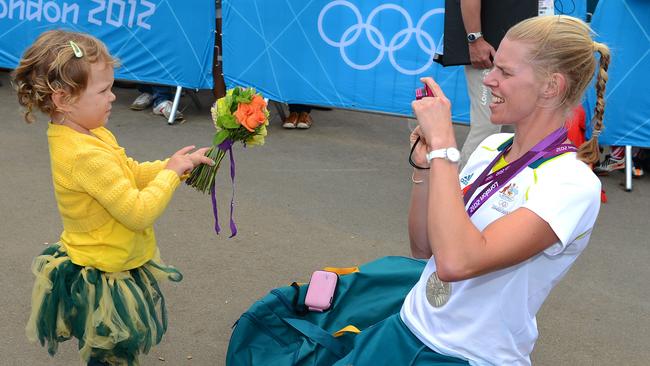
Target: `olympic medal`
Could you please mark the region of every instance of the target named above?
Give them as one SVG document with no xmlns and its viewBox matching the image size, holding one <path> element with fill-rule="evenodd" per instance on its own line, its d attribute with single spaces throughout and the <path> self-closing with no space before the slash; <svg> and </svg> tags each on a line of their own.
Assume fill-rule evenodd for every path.
<svg viewBox="0 0 650 366">
<path fill-rule="evenodd" d="M 446 304 L 451 294 L 451 284 L 440 280 L 437 275 L 437 272 L 433 272 L 429 278 L 427 282 L 426 289 L 426 296 L 428 301 L 432 306 L 437 308 L 441 307 Z"/>
</svg>

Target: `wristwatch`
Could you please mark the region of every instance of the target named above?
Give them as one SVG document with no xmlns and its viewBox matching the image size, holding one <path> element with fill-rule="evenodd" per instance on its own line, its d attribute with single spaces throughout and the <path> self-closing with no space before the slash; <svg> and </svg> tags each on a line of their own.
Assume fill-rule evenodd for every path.
<svg viewBox="0 0 650 366">
<path fill-rule="evenodd" d="M 426 154 L 426 158 L 428 163 L 430 163 L 432 159 L 437 158 L 443 158 L 453 163 L 458 163 L 460 159 L 460 153 L 458 149 L 454 147 L 449 147 L 441 149 L 434 150 Z"/>
<path fill-rule="evenodd" d="M 483 36 L 482 32 L 479 31 L 479 32 L 468 33 L 467 35 L 467 39 L 468 43 L 473 43 Z"/>
</svg>

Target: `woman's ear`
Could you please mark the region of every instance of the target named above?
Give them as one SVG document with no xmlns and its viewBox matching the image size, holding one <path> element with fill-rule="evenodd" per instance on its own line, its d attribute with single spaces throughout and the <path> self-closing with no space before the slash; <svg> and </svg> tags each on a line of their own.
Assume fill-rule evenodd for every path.
<svg viewBox="0 0 650 366">
<path fill-rule="evenodd" d="M 53 92 L 51 97 L 55 107 L 55 111 L 65 112 L 69 112 L 70 106 L 70 100 L 69 95 L 64 89 L 58 89 Z"/>
<path fill-rule="evenodd" d="M 544 88 L 543 95 L 544 98 L 553 98 L 558 96 L 562 96 L 566 90 L 566 78 L 563 74 L 559 73 L 553 73 L 548 78 Z"/>
</svg>

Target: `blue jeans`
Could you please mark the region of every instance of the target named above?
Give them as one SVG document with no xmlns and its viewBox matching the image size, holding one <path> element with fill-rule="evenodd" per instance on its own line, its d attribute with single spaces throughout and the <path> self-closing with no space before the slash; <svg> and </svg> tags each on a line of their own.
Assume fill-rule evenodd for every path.
<svg viewBox="0 0 650 366">
<path fill-rule="evenodd" d="M 312 109 L 313 108 L 309 105 L 299 104 L 288 104 L 289 110 L 291 112 L 295 112 L 299 113 L 304 112 L 310 113 Z"/>
<path fill-rule="evenodd" d="M 110 366 L 108 363 L 102 362 L 92 358 L 88 361 L 87 366 Z"/>
<path fill-rule="evenodd" d="M 142 93 L 148 93 L 153 95 L 153 106 L 156 106 L 162 102 L 167 101 L 167 100 L 172 101 L 174 93 L 172 87 L 159 85 L 139 84 L 137 89 Z"/>
</svg>

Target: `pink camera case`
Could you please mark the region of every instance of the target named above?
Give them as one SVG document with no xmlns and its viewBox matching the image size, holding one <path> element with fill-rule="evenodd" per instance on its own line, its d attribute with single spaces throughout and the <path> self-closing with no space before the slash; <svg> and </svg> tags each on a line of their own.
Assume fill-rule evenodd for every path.
<svg viewBox="0 0 650 366">
<path fill-rule="evenodd" d="M 425 84 L 425 86 L 421 88 L 417 88 L 415 92 L 416 98 L 416 100 L 419 100 L 425 97 L 433 97 L 434 95 L 433 91 L 429 88 L 429 86 Z"/>
<path fill-rule="evenodd" d="M 331 307 L 338 280 L 338 275 L 335 273 L 327 271 L 318 270 L 313 273 L 310 280 L 305 300 L 305 304 L 310 311 L 323 312 Z"/>
</svg>

